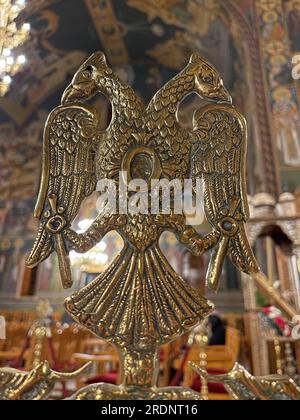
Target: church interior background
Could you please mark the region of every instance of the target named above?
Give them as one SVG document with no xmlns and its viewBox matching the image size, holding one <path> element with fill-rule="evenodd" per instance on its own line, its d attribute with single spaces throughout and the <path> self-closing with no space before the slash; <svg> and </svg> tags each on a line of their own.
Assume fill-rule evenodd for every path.
<svg viewBox="0 0 300 420">
<path fill-rule="evenodd" d="M 61 287 L 56 258 L 54 254 L 36 269 L 26 268 L 26 258 L 33 244 L 38 225 L 33 215 L 40 179 L 43 129 L 49 112 L 59 103 L 63 91 L 82 62 L 96 51 L 103 50 L 112 69 L 135 90 L 146 104 L 159 88 L 183 68 L 196 50 L 216 67 L 224 79 L 224 84 L 233 97 L 235 106 L 246 116 L 249 132 L 247 163 L 247 185 L 251 215 L 247 228 L 251 244 L 262 268 L 271 282 L 260 289 L 251 277 L 239 273 L 228 259 L 224 265 L 221 290 L 217 295 L 207 297 L 215 303 L 217 314 L 226 324 L 226 337 L 218 352 L 217 345 L 202 346 L 190 335 L 162 350 L 160 365 L 160 381 L 165 385 L 184 382 L 195 387 L 188 365 L 182 360 L 186 356 L 195 362 L 202 350 L 209 373 L 226 373 L 237 361 L 255 376 L 283 374 L 300 381 L 300 334 L 295 333 L 295 318 L 300 309 L 300 81 L 292 78 L 293 57 L 300 55 L 300 0 L 28 0 L 18 19 L 19 23 L 30 22 L 30 33 L 26 42 L 16 49 L 26 56 L 26 63 L 13 78 L 8 92 L 0 98 L 0 315 L 5 316 L 7 340 L 0 340 L 0 366 L 13 366 L 29 370 L 45 357 L 52 360 L 44 345 L 28 344 L 27 333 L 43 307 L 47 307 L 53 321 L 52 330 L 56 368 L 70 369 L 100 354 L 107 357 L 105 363 L 99 358 L 93 373 L 115 381 L 118 362 L 111 349 L 91 342 L 93 338 L 73 325 L 67 326 L 70 320 L 63 311 L 63 301 L 70 294 Z M 118 234 L 111 233 L 89 253 L 82 255 L 71 252 L 71 261 L 75 279 L 73 291 L 87 284 L 106 268 L 121 248 L 122 240 Z M 178 272 L 195 288 L 205 292 L 205 273 L 208 263 L 208 257 L 195 257 L 185 251 L 172 234 L 165 234 L 160 241 L 162 249 Z M 78 232 L 85 230 L 96 215 L 96 194 L 87 199 L 75 223 Z M 188 128 L 191 124 L 191 116 L 201 101 L 196 95 L 191 95 L 180 105 L 179 120 Z M 102 128 L 108 127 L 111 115 L 110 103 L 103 97 L 96 97 L 97 105 L 101 112 Z M 208 393 L 218 399 L 230 399 L 224 387 L 208 383 Z M 294 310 L 294 315 L 284 311 L 286 301 Z M 197 226 L 200 232 L 207 231 L 207 221 Z M 84 385 L 91 377 L 76 381 L 77 388 Z M 281 298 L 275 303 L 270 290 L 275 290 Z M 192 351 L 196 342 L 198 351 Z"/>
</svg>

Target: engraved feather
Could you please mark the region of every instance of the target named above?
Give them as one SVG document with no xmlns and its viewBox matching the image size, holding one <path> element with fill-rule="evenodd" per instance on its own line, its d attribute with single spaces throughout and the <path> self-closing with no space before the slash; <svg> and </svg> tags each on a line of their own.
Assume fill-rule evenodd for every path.
<svg viewBox="0 0 300 420">
<path fill-rule="evenodd" d="M 54 249 L 54 243 L 53 236 L 46 227 L 51 214 L 51 209 L 49 197 L 56 196 L 59 213 L 63 214 L 68 226 L 72 222 L 78 213 L 82 200 L 91 194 L 96 185 L 94 155 L 94 143 L 97 133 L 97 126 L 98 118 L 94 109 L 79 105 L 64 105 L 55 109 L 49 116 L 44 134 L 43 164 L 40 191 L 35 210 L 35 217 L 40 218 L 40 226 L 37 237 L 26 263 L 32 268 L 48 257 Z"/>
<path fill-rule="evenodd" d="M 193 178 L 202 178 L 204 182 L 205 207 L 208 220 L 214 228 L 221 231 L 225 239 L 219 243 L 219 247 L 213 256 L 208 276 L 214 277 L 213 284 L 209 284 L 214 290 L 217 286 L 219 273 L 215 273 L 216 267 L 214 261 L 217 262 L 217 254 L 220 259 L 218 264 L 220 270 L 222 261 L 228 252 L 234 264 L 242 271 L 249 274 L 260 270 L 248 241 L 244 225 L 249 217 L 249 211 L 247 197 L 245 169 L 246 165 L 247 129 L 245 118 L 233 107 L 226 104 L 214 105 L 205 107 L 195 112 L 193 122 L 194 129 L 192 133 L 193 143 L 191 158 L 191 169 Z M 220 253 L 223 246 L 222 259 Z"/>
</svg>

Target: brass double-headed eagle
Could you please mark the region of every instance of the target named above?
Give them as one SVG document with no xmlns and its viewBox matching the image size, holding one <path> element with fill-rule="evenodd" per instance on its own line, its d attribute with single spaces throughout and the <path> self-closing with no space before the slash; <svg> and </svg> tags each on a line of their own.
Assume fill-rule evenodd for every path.
<svg viewBox="0 0 300 420">
<path fill-rule="evenodd" d="M 133 360 L 148 360 L 154 349 L 193 328 L 211 311 L 212 305 L 182 279 L 171 267 L 159 247 L 158 241 L 164 230 L 174 231 L 179 241 L 198 257 L 208 250 L 213 250 L 207 276 L 208 284 L 212 290 L 217 290 L 224 259 L 227 254 L 239 270 L 250 274 L 259 270 L 246 236 L 244 225 L 249 216 L 246 191 L 245 170 L 247 131 L 245 119 L 232 105 L 232 100 L 216 70 L 197 54 L 193 54 L 185 69 L 159 90 L 146 107 L 131 88 L 110 69 L 103 53 L 96 53 L 82 65 L 63 95 L 62 104 L 51 112 L 45 128 L 42 177 L 40 191 L 34 215 L 40 219 L 40 227 L 36 241 L 28 259 L 28 266 L 35 267 L 55 250 L 58 256 L 61 276 L 64 287 L 69 288 L 72 284 L 70 265 L 68 255 L 71 250 L 84 253 L 92 248 L 111 230 L 116 230 L 124 239 L 124 247 L 121 253 L 103 273 L 90 284 L 66 300 L 66 308 L 75 319 L 99 336 L 131 354 L 128 361 L 124 355 L 125 376 L 130 384 L 146 384 L 149 379 L 146 374 L 144 380 L 141 366 L 134 366 Z M 185 217 L 172 211 L 168 214 L 100 214 L 85 233 L 79 234 L 70 228 L 83 200 L 95 190 L 97 181 L 107 179 L 118 181 L 120 171 L 126 169 L 130 176 L 142 177 L 148 182 L 153 178 L 172 180 L 203 179 L 206 215 L 212 227 L 211 233 L 204 237 L 186 223 Z M 195 111 L 192 131 L 184 130 L 178 119 L 178 108 L 183 99 L 193 92 L 212 103 Z M 99 130 L 99 111 L 87 102 L 98 93 L 105 95 L 111 102 L 113 112 L 109 127 L 104 131 Z"/>
<path fill-rule="evenodd" d="M 41 363 L 29 372 L 21 371 L 11 368 L 0 368 L 0 400 L 40 400 L 47 399 L 54 388 L 56 383 L 60 381 L 74 380 L 81 375 L 91 370 L 91 363 L 89 363 L 73 373 L 66 373 L 56 372 L 51 369 L 48 362 L 46 361 Z"/>
</svg>

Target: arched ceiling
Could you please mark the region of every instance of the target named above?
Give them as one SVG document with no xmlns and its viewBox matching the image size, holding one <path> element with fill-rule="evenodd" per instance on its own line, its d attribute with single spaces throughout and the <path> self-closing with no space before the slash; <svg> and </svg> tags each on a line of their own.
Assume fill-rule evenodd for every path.
<svg viewBox="0 0 300 420">
<path fill-rule="evenodd" d="M 237 3 L 245 15 L 250 14 L 251 8 L 251 0 L 162 0 L 30 0 L 22 17 L 31 23 L 32 28 L 30 41 L 20 49 L 28 56 L 28 63 L 24 70 L 14 78 L 13 86 L 7 97 L 0 99 L 0 122 L 13 122 L 15 126 L 21 127 L 33 119 L 39 111 L 48 110 L 57 105 L 62 91 L 77 68 L 86 57 L 96 50 L 103 50 L 106 54 L 110 65 L 132 84 L 141 97 L 148 100 L 160 86 L 185 65 L 191 52 L 197 50 L 209 59 L 220 71 L 229 89 L 234 91 L 236 81 L 239 77 L 239 64 L 237 58 L 237 45 L 230 32 L 230 23 L 223 3 Z"/>
</svg>

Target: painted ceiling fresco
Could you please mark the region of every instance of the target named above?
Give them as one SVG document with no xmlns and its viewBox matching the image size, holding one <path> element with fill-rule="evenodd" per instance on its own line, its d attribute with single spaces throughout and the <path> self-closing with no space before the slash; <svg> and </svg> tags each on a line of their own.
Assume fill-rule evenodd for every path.
<svg viewBox="0 0 300 420">
<path fill-rule="evenodd" d="M 235 65 L 237 54 L 226 20 L 226 13 L 215 0 L 174 1 L 98 0 L 62 0 L 36 1 L 37 6 L 27 10 L 27 18 L 32 26 L 32 36 L 25 49 L 28 59 L 28 66 L 16 79 L 11 93 L 0 101 L 1 121 L 11 121 L 20 126 L 29 121 L 41 107 L 49 109 L 58 102 L 60 93 L 76 68 L 86 56 L 99 49 L 104 50 L 111 65 L 118 68 L 145 100 L 149 99 L 161 85 L 185 65 L 191 52 L 198 50 L 221 70 L 227 86 L 232 90 L 237 75 Z"/>
<path fill-rule="evenodd" d="M 282 186 L 293 191 L 300 183 L 300 121 L 299 108 L 300 88 L 291 77 L 291 56 L 300 51 L 300 0 L 27 0 L 28 5 L 21 17 L 30 22 L 32 28 L 30 41 L 20 49 L 29 59 L 23 71 L 16 76 L 10 93 L 0 101 L 0 278 L 9 278 L 8 292 L 17 283 L 19 276 L 14 260 L 24 261 L 23 257 L 30 246 L 36 226 L 32 213 L 39 183 L 42 141 L 42 129 L 49 111 L 59 103 L 61 94 L 74 72 L 87 56 L 98 50 L 104 50 L 111 66 L 124 79 L 129 82 L 144 101 L 148 101 L 159 88 L 185 66 L 192 52 L 197 51 L 207 58 L 220 71 L 237 107 L 245 114 L 249 125 L 248 182 L 249 192 L 268 191 L 275 194 Z M 183 122 L 188 124 L 193 110 L 198 103 L 193 99 L 186 103 L 181 117 Z M 102 107 L 103 125 L 107 123 L 109 108 L 100 97 L 98 107 Z"/>
</svg>

